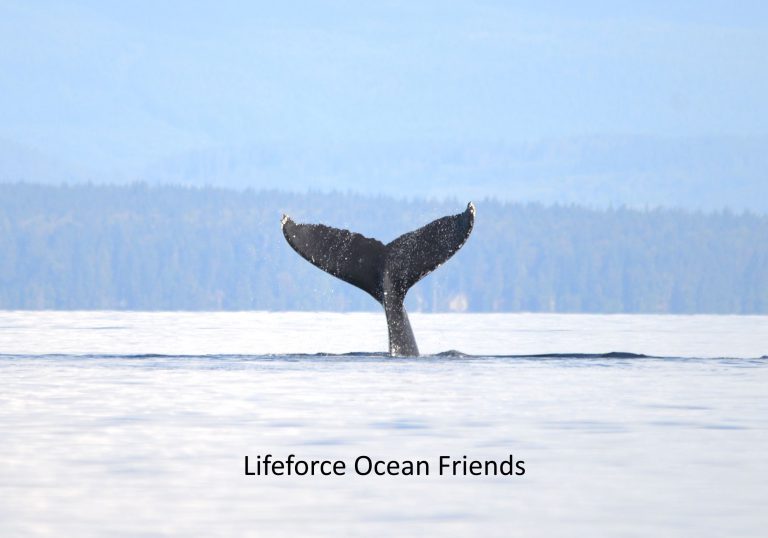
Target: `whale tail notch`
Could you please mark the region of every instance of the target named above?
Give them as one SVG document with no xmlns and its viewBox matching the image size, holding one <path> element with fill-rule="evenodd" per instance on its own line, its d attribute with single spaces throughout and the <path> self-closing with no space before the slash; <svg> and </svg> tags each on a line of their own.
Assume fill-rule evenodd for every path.
<svg viewBox="0 0 768 538">
<path fill-rule="evenodd" d="M 460 249 L 469 237 L 474 224 L 475 206 L 470 202 L 464 212 L 440 218 L 418 229 L 400 236 L 386 245 L 377 240 L 347 230 L 330 227 L 320 224 L 298 224 L 285 214 L 281 222 L 283 233 L 290 246 L 300 255 L 312 264 L 336 277 L 365 291 L 384 307 L 388 322 L 390 355 L 418 356 L 418 350 L 403 302 L 409 289 L 420 280 L 444 263 Z"/>
</svg>

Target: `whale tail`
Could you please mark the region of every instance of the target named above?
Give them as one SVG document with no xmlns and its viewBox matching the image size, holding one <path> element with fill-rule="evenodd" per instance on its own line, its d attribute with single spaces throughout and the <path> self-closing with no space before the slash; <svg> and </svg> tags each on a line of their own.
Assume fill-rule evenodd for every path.
<svg viewBox="0 0 768 538">
<path fill-rule="evenodd" d="M 386 314 L 389 332 L 389 350 L 392 355 L 418 356 L 418 350 L 403 302 L 409 289 L 420 280 L 445 262 L 464 245 L 474 226 L 475 206 L 470 202 L 464 212 L 438 219 L 414 231 L 406 233 L 386 245 L 375 239 L 368 238 L 360 234 L 319 224 L 298 224 L 285 214 L 281 222 L 283 233 L 287 241 L 296 252 L 312 264 L 336 277 L 365 291 L 382 305 Z"/>
</svg>

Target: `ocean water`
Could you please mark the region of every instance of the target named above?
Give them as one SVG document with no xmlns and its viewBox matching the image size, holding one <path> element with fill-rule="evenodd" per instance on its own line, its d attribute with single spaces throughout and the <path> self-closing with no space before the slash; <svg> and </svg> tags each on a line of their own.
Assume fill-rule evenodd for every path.
<svg viewBox="0 0 768 538">
<path fill-rule="evenodd" d="M 512 314 L 413 314 L 411 319 L 424 358 L 386 358 L 386 330 L 383 314 L 248 313 L 0 312 L 0 536 L 361 536 L 765 536 L 768 518 L 764 505 L 768 494 L 768 322 L 767 316 L 631 316 Z M 277 459 L 342 460 L 348 472 L 342 476 L 246 476 L 244 459 L 268 455 Z M 522 476 L 438 474 L 439 457 L 463 460 L 525 462 Z M 427 461 L 430 475 L 359 475 L 353 465 L 360 455 L 382 461 Z M 434 355 L 451 349 L 467 354 Z"/>
</svg>

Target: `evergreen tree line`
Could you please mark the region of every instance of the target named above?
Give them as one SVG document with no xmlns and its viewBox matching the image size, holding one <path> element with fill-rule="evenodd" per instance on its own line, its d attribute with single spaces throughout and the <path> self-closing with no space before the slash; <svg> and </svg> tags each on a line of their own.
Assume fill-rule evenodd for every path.
<svg viewBox="0 0 768 538">
<path fill-rule="evenodd" d="M 280 215 L 286 211 L 298 222 L 320 222 L 357 231 L 385 242 L 443 215 L 463 211 L 467 201 L 410 200 L 339 193 L 301 193 L 136 185 L 124 186 L 0 184 L 0 309 L 258 310 L 372 310 L 380 308 L 371 297 L 308 264 L 290 249 L 280 231 Z M 626 209 L 595 210 L 582 207 L 508 203 L 492 200 L 474 200 L 478 209 L 474 233 L 461 251 L 412 289 L 406 302 L 411 311 L 657 312 L 684 313 L 768 313 L 768 216 L 728 212 L 695 213 L 674 209 Z"/>
</svg>

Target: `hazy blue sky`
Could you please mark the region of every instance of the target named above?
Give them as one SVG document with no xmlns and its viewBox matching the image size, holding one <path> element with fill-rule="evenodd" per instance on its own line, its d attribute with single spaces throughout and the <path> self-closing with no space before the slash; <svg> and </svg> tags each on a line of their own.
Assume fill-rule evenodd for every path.
<svg viewBox="0 0 768 538">
<path fill-rule="evenodd" d="M 198 2 L 10 1 L 0 3 L 0 142 L 20 151 L 33 151 L 79 169 L 135 174 L 157 161 L 189 151 L 283 143 L 342 147 L 380 144 L 502 144 L 581 136 L 643 135 L 657 137 L 765 136 L 768 132 L 768 2 L 645 1 L 641 2 L 452 2 L 448 1 L 306 2 Z"/>
</svg>

